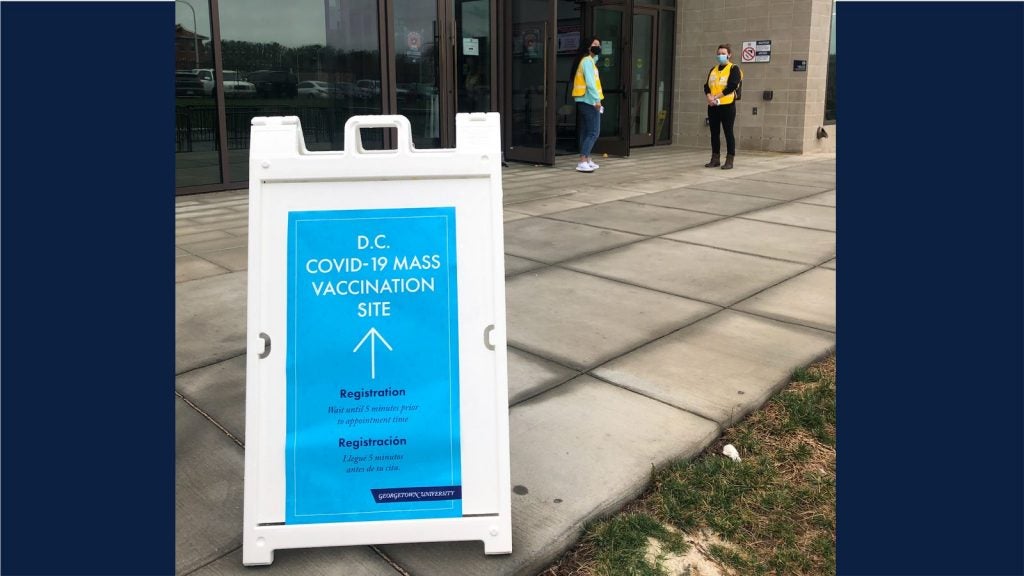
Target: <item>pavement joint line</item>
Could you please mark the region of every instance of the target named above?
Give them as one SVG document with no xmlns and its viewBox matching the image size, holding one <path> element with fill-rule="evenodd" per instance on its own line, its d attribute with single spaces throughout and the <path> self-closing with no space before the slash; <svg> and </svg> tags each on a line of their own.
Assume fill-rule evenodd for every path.
<svg viewBox="0 0 1024 576">
<path fill-rule="evenodd" d="M 708 319 L 727 309 L 727 308 L 720 305 L 691 298 L 681 296 L 630 284 L 626 284 L 639 288 L 693 301 L 699 302 L 713 306 L 718 309 L 712 311 L 706 315 L 700 316 L 681 325 L 673 328 L 666 333 L 639 344 L 625 351 L 594 365 L 589 366 L 580 372 L 588 374 L 597 369 L 636 351 L 644 347 L 667 337 L 679 331 L 690 327 L 700 322 Z"/>
<path fill-rule="evenodd" d="M 720 309 L 730 309 L 734 306 L 782 284 L 820 266 L 804 263 L 779 260 L 783 262 L 798 264 L 805 268 L 791 276 L 785 278 L 735 302 L 725 305 L 700 299 L 692 296 L 684 296 L 655 288 L 644 286 L 620 279 L 589 271 L 580 270 L 570 267 L 575 259 L 570 259 L 548 266 L 591 276 L 646 290 L 714 306 Z M 802 326 L 829 333 L 835 332 L 793 322 L 789 322 L 765 316 L 761 317 L 781 322 Z M 733 311 L 759 316 L 760 315 L 738 310 Z M 720 248 L 708 247 L 719 250 L 728 251 Z M 825 261 L 830 262 L 835 256 Z M 578 257 L 581 259 L 592 255 Z"/>
<path fill-rule="evenodd" d="M 713 190 L 704 188 L 700 188 L 701 184 L 708 184 L 706 183 L 701 183 L 684 186 L 683 188 L 698 189 L 711 192 L 717 192 L 739 196 L 776 200 L 787 202 L 799 202 L 808 198 L 831 191 L 832 190 L 824 190 L 816 189 L 816 191 L 803 196 L 788 200 L 775 198 L 766 196 L 761 196 L 750 193 L 734 192 L 718 190 Z M 762 183 L 765 181 L 752 181 Z"/>
<path fill-rule="evenodd" d="M 212 265 L 222 269 L 227 272 L 231 272 L 231 271 L 220 265 L 208 260 L 201 255 L 194 252 L 188 250 L 179 246 L 174 247 L 179 248 L 186 251 L 190 255 L 200 259 Z M 204 251 L 204 253 L 212 253 L 217 251 Z"/>
<path fill-rule="evenodd" d="M 822 265 L 832 261 L 833 260 L 837 259 L 837 255 L 833 253 L 832 257 L 824 260 L 815 265 L 816 266 L 822 266 Z"/>
<path fill-rule="evenodd" d="M 805 184 L 801 184 L 790 181 L 783 181 L 773 180 L 759 179 L 751 177 L 746 178 L 752 180 L 760 182 L 765 182 L 778 184 L 789 185 L 807 185 Z M 759 173 L 758 174 L 754 174 L 751 176 L 756 176 L 760 175 Z M 826 184 L 819 184 L 823 186 Z"/>
<path fill-rule="evenodd" d="M 569 271 L 585 274 L 642 289 L 660 293 L 677 298 L 685 299 L 713 306 L 717 309 L 705 315 L 699 316 L 678 326 L 671 328 L 668 332 L 654 337 L 610 358 L 603 360 L 597 364 L 587 366 L 582 369 L 566 365 L 562 362 L 551 360 L 555 363 L 575 371 L 586 374 L 617 359 L 636 351 L 645 346 L 711 317 L 727 308 L 720 305 L 691 298 L 685 297 L 616 280 L 573 270 Z M 530 350 L 521 350 L 545 359 L 547 358 Z"/>
<path fill-rule="evenodd" d="M 203 280 L 207 278 L 217 276 L 217 275 L 212 275 L 210 276 L 205 276 L 201 278 L 198 278 L 187 280 L 180 282 L 175 282 L 176 285 L 183 285 L 198 281 Z M 230 274 L 236 273 L 243 272 L 247 274 L 249 272 L 246 270 L 234 271 L 226 270 L 225 268 L 226 272 L 219 275 Z"/>
<path fill-rule="evenodd" d="M 619 248 L 623 248 L 641 242 L 646 241 L 651 239 L 651 237 L 645 236 L 640 236 L 640 238 L 629 242 L 593 252 L 575 255 L 565 259 L 549 263 L 526 257 L 520 256 L 514 253 L 506 252 L 508 254 L 520 258 L 529 259 L 533 261 L 541 262 L 549 266 L 554 266 L 558 264 L 580 258 L 588 257 L 603 254 Z M 586 226 L 600 230 L 605 230 L 602 228 L 585 224 L 572 223 L 582 226 Z M 559 223 L 566 223 L 566 222 L 558 220 L 550 220 Z M 544 217 L 538 216 L 534 218 L 542 218 Z M 635 235 L 634 233 L 629 233 Z"/>
<path fill-rule="evenodd" d="M 226 248 L 221 248 L 213 250 L 206 250 L 201 253 L 203 254 L 214 254 L 230 250 L 236 250 L 239 248 L 244 248 L 248 249 L 248 244 L 245 245 Z M 201 257 L 201 255 L 195 254 L 196 256 Z"/>
<path fill-rule="evenodd" d="M 176 378 L 184 376 L 194 371 L 200 370 L 214 366 L 218 364 L 232 360 L 241 356 L 245 356 L 247 352 L 244 348 L 242 351 L 229 357 L 213 360 L 208 363 L 190 368 L 179 373 L 174 374 Z"/>
<path fill-rule="evenodd" d="M 776 208 L 790 204 L 797 204 L 799 199 L 789 200 L 783 200 L 773 199 L 777 202 L 772 205 L 759 207 L 729 215 L 723 215 L 715 213 L 689 209 L 680 208 L 672 206 L 664 206 L 656 204 L 647 204 L 668 208 L 682 209 L 698 213 L 721 216 L 720 220 L 727 218 L 740 218 L 764 223 L 777 224 L 799 228 L 815 230 L 836 233 L 836 230 L 826 230 L 788 224 L 758 220 L 751 218 L 744 218 L 744 216 L 760 211 L 772 208 Z M 733 195 L 734 196 L 747 196 L 726 192 L 706 190 L 701 189 L 701 191 Z M 626 198 L 621 200 L 625 202 L 642 203 L 644 202 L 634 202 L 631 198 Z M 710 224 L 719 220 L 715 221 L 707 222 L 700 225 Z M 769 200 L 768 198 L 758 197 L 754 197 L 760 199 Z M 682 187 L 674 190 L 680 190 L 686 187 Z"/>
<path fill-rule="evenodd" d="M 643 392 L 589 372 L 586 375 L 605 383 L 661 404 L 682 412 L 698 417 L 714 424 L 716 428 L 716 433 L 715 438 L 718 438 L 725 430 L 724 426 L 709 416 L 702 414 L 694 409 L 682 407 L 649 395 Z M 704 446 L 696 453 L 698 454 L 703 451 Z"/>
<path fill-rule="evenodd" d="M 798 200 L 802 200 L 820 194 L 824 194 L 824 192 L 812 192 L 806 196 L 802 196 L 798 199 L 771 198 L 767 196 L 758 196 L 755 194 L 744 194 L 740 192 L 727 192 L 723 190 L 709 190 L 704 188 L 700 188 L 700 184 L 709 182 L 699 182 L 694 184 L 686 184 L 678 188 L 671 188 L 661 192 L 674 192 L 682 190 L 698 190 L 701 192 L 712 192 L 716 194 L 726 194 L 730 196 L 740 196 L 744 198 L 757 198 L 763 200 L 773 200 L 777 203 L 782 204 L 792 204 Z M 766 208 L 771 208 L 771 206 L 763 206 L 750 211 L 763 210 Z M 720 181 L 730 181 L 739 179 L 741 178 L 730 178 L 727 180 L 717 180 Z M 666 206 L 666 208 L 677 208 L 674 206 Z M 739 212 L 744 214 L 749 212 Z M 650 194 L 658 194 L 656 193 L 647 193 Z"/>
<path fill-rule="evenodd" d="M 521 257 L 513 254 L 509 254 L 509 255 L 524 259 L 536 263 L 541 264 L 540 267 L 533 268 L 525 270 L 508 275 L 507 274 L 505 278 L 507 283 L 508 279 L 514 278 L 527 273 L 533 272 L 537 272 L 546 268 L 552 267 L 552 265 Z"/>
<path fill-rule="evenodd" d="M 245 446 L 243 442 L 235 436 L 206 412 L 200 408 L 197 404 L 176 390 L 175 391 L 175 395 L 182 400 L 189 406 L 210 422 L 219 429 L 240 447 L 244 450 Z"/>
<path fill-rule="evenodd" d="M 813 330 L 835 336 L 836 332 L 835 330 L 830 330 L 816 326 L 807 325 L 796 321 L 777 318 L 760 313 L 737 309 L 730 306 L 728 309 L 734 312 L 756 317 L 780 323 L 796 326 Z"/>
<path fill-rule="evenodd" d="M 550 358 L 519 346 L 506 343 L 506 347 L 517 351 L 523 353 L 535 356 L 549 362 L 574 372 L 577 372 L 576 377 L 584 372 L 576 368 L 565 364 L 559 360 Z"/>
<path fill-rule="evenodd" d="M 397 572 L 403 576 L 412 576 L 410 572 L 407 571 L 385 553 L 376 545 L 372 545 L 368 547 L 388 564 Z"/>
<path fill-rule="evenodd" d="M 755 297 L 784 283 L 796 278 L 817 267 L 811 265 L 803 264 L 804 269 L 791 276 L 789 276 L 771 285 L 767 286 L 756 292 L 724 307 L 724 308 L 733 309 L 732 307 L 745 301 Z M 743 312 L 739 310 L 733 310 L 737 312 Z"/>
<path fill-rule="evenodd" d="M 667 238 L 663 236 L 658 236 L 657 238 L 674 242 L 725 251 L 737 254 L 744 255 L 754 256 L 780 262 L 796 264 L 814 267 L 820 265 L 809 262 L 804 262 L 749 252 L 702 243 L 689 240 L 685 240 L 673 238 Z M 666 233 L 671 234 L 687 230 L 687 228 L 679 231 Z M 836 255 L 832 255 L 826 262 L 830 261 Z"/>
<path fill-rule="evenodd" d="M 586 375 L 586 373 L 573 368 L 570 369 L 575 373 L 566 380 L 532 394 L 521 399 L 512 404 L 509 405 L 509 410 L 524 403 L 540 396 L 546 393 L 561 387 L 582 375 Z"/>
<path fill-rule="evenodd" d="M 203 569 L 223 559 L 233 553 L 241 549 L 243 546 L 238 546 L 223 554 L 187 572 L 180 574 L 175 576 L 188 576 L 194 574 Z"/>
<path fill-rule="evenodd" d="M 803 205 L 825 207 L 838 208 L 835 206 L 824 204 L 817 204 L 809 202 L 806 202 L 807 198 L 803 198 L 795 202 Z M 835 192 L 834 191 L 825 191 L 821 193 L 823 194 L 829 192 Z"/>
<path fill-rule="evenodd" d="M 837 233 L 837 231 L 820 228 L 816 228 L 808 226 L 803 226 L 792 224 L 758 219 L 737 215 L 737 217 L 745 220 L 780 225 L 795 228 L 825 232 Z M 806 206 L 818 206 L 824 208 L 830 208 L 827 206 L 823 206 L 807 204 L 802 204 Z M 766 207 L 763 209 L 771 208 L 775 208 L 774 206 L 772 207 Z"/>
<path fill-rule="evenodd" d="M 621 279 L 608 276 L 590 271 L 581 270 L 569 267 L 572 262 L 568 260 L 551 266 L 552 267 L 590 276 L 649 291 L 654 292 L 673 297 L 685 299 L 704 304 L 713 306 L 720 309 L 728 308 L 728 306 L 712 302 L 689 296 L 683 296 L 656 288 L 641 285 Z"/>
<path fill-rule="evenodd" d="M 663 236 L 683 231 L 697 228 L 719 222 L 732 218 L 741 218 L 745 220 L 763 223 L 776 224 L 798 228 L 835 233 L 837 232 L 833 230 L 825 230 L 766 221 L 749 218 L 742 218 L 744 215 L 770 208 L 774 208 L 788 204 L 794 203 L 794 201 L 779 201 L 779 203 L 772 206 L 768 206 L 757 208 L 731 215 L 724 215 L 696 210 L 647 204 L 649 206 L 657 206 L 663 208 L 670 208 L 680 210 L 684 210 L 712 216 L 717 216 L 718 218 L 692 226 L 685 227 L 681 229 L 664 233 L 665 234 L 654 236 L 648 236 L 647 239 L 658 238 L 679 242 L 684 242 L 684 241 L 665 238 Z M 558 264 L 579 258 L 592 256 L 634 244 L 637 242 L 629 243 L 599 252 L 577 256 L 553 264 Z M 590 224 L 580 224 L 588 226 L 616 231 L 621 231 L 616 229 L 603 227 Z M 632 201 L 628 198 L 620 201 L 625 202 Z M 552 218 L 546 218 L 560 222 L 564 221 Z M 728 251 L 733 251 L 726 249 L 711 246 L 715 248 Z M 543 216 L 534 216 L 538 218 L 544 218 L 548 215 Z M 638 234 L 635 232 L 627 232 L 631 234 Z M 631 203 L 644 204 L 640 202 L 633 202 Z M 772 258 L 778 260 L 787 261 L 782 259 Z M 796 263 L 803 264 L 801 261 Z M 687 243 L 696 244 L 692 242 Z"/>
<path fill-rule="evenodd" d="M 712 223 L 730 217 L 728 216 L 715 215 L 720 217 L 716 219 L 689 225 L 682 228 L 666 231 L 660 235 L 654 234 L 649 234 L 617 228 L 589 223 L 578 222 L 554 217 L 558 214 L 564 214 L 568 210 L 543 215 L 539 217 L 557 221 L 576 224 L 580 224 L 613 231 L 646 236 L 649 238 L 656 238 L 666 234 L 671 234 Z M 658 208 L 698 213 L 708 215 L 712 215 L 707 213 L 692 211 L 684 209 L 658 206 Z M 577 210 L 583 208 L 576 208 L 570 210 Z M 605 203 L 591 205 L 597 206 Z M 634 204 L 642 204 L 635 201 Z M 653 206 L 648 203 L 647 206 Z"/>
<path fill-rule="evenodd" d="M 703 214 L 717 216 L 724 218 L 730 218 L 749 213 L 781 205 L 786 202 L 782 201 L 778 201 L 779 203 L 774 205 L 758 207 L 753 209 L 733 214 L 723 214 L 688 208 L 680 208 L 677 206 L 670 206 L 648 202 L 641 202 L 633 199 L 637 197 L 634 197 L 622 199 L 623 202 L 629 202 L 664 208 L 669 208 L 682 209 Z M 707 192 L 720 193 L 716 191 L 699 190 L 703 192 Z M 673 189 L 674 190 L 680 190 L 683 188 Z M 758 198 L 760 199 L 767 200 L 766 198 Z"/>
<path fill-rule="evenodd" d="M 511 211 L 522 214 L 525 214 L 529 216 L 537 216 L 537 215 L 524 212 L 515 211 L 515 206 L 534 202 L 547 201 L 558 199 L 569 199 L 568 197 L 576 193 L 574 192 L 568 192 L 568 193 L 549 196 L 527 200 L 518 201 L 507 203 L 508 204 L 503 203 L 503 210 L 507 207 Z"/>
</svg>

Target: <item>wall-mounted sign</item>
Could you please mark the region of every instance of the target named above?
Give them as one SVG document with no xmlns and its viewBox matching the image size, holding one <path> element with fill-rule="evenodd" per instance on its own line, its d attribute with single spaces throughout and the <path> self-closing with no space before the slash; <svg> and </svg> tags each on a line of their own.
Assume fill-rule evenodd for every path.
<svg viewBox="0 0 1024 576">
<path fill-rule="evenodd" d="M 579 50 L 581 31 L 580 25 L 572 25 L 562 26 L 558 26 L 557 43 L 557 52 L 561 54 L 574 54 Z"/>
<path fill-rule="evenodd" d="M 807 60 L 793 60 L 793 71 L 798 71 L 803 72 L 807 71 Z"/>
<path fill-rule="evenodd" d="M 457 148 L 419 153 L 412 147 L 410 122 L 402 116 L 355 116 L 345 124 L 345 152 L 308 154 L 297 117 L 254 119 L 250 147 L 250 243 L 243 564 L 271 564 L 275 549 L 433 541 L 483 540 L 488 555 L 511 552 L 511 519 L 499 119 L 497 114 L 456 115 Z M 361 128 L 395 128 L 398 150 L 366 152 L 359 141 Z"/>
<path fill-rule="evenodd" d="M 523 42 L 526 58 L 531 59 L 539 58 L 542 51 L 540 29 L 532 28 L 524 30 L 523 37 Z"/>
<path fill-rule="evenodd" d="M 614 45 L 613 41 L 609 40 L 601 41 L 602 52 L 601 53 L 602 58 L 614 54 Z"/>
<path fill-rule="evenodd" d="M 420 55 L 422 47 L 422 35 L 417 31 L 411 31 L 406 34 L 407 54 L 410 58 L 418 58 Z"/>
<path fill-rule="evenodd" d="M 479 38 L 463 38 L 463 54 L 467 56 L 479 56 Z"/>
<path fill-rule="evenodd" d="M 759 40 L 755 41 L 745 41 L 742 43 L 741 58 L 741 62 L 746 63 L 753 63 L 770 62 L 772 41 L 770 40 Z"/>
</svg>

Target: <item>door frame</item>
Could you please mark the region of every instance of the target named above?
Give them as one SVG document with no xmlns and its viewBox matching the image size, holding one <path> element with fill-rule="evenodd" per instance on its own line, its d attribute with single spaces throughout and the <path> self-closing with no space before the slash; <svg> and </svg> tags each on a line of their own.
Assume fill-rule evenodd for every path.
<svg viewBox="0 0 1024 576">
<path fill-rule="evenodd" d="M 631 146 L 650 146 L 655 144 L 656 138 L 656 94 L 658 62 L 660 11 L 657 6 L 644 6 L 634 5 L 631 16 L 631 39 L 632 37 L 632 20 L 637 16 L 648 16 L 652 17 L 651 36 L 651 50 L 648 67 L 649 87 L 647 95 L 648 105 L 648 126 L 652 132 L 648 134 L 632 133 L 632 106 L 640 103 L 639 98 L 634 102 L 632 89 L 630 90 L 629 139 Z M 629 70 L 631 82 L 633 74 L 633 62 L 631 57 Z"/>
<path fill-rule="evenodd" d="M 631 145 L 629 120 L 631 81 L 631 70 L 628 66 L 632 59 L 632 20 L 631 11 L 632 1 L 600 0 L 592 3 L 588 3 L 584 17 L 586 38 L 593 35 L 596 29 L 594 12 L 598 9 L 610 10 L 620 12 L 622 16 L 622 36 L 619 40 L 623 69 L 621 90 L 605 91 L 606 94 L 621 92 L 622 99 L 617 120 L 619 127 L 620 136 L 610 137 L 599 137 L 594 146 L 594 153 L 628 157 Z"/>
<path fill-rule="evenodd" d="M 437 86 L 439 98 L 438 107 L 439 140 L 441 148 L 451 148 L 455 146 L 455 132 L 454 119 L 456 106 L 454 89 L 455 83 L 455 51 L 457 30 L 452 3 L 448 0 L 436 0 L 436 29 Z M 395 42 L 394 17 L 395 11 L 394 0 L 379 0 L 378 5 L 378 16 L 381 57 L 381 86 L 382 114 L 398 114 L 396 57 L 397 49 Z M 384 149 L 391 149 L 397 146 L 397 135 L 395 129 L 384 129 Z"/>
<path fill-rule="evenodd" d="M 511 139 L 513 125 L 512 116 L 512 60 L 514 56 L 511 49 L 513 33 L 512 5 L 514 0 L 503 2 L 502 11 L 503 20 L 500 33 L 502 48 L 502 81 L 500 108 L 503 112 L 503 124 L 505 157 L 509 160 L 553 165 L 555 161 L 556 114 L 555 89 L 557 64 L 549 59 L 558 57 L 555 42 L 555 30 L 557 30 L 557 0 L 547 0 L 548 8 L 545 21 L 543 19 L 542 45 L 544 65 L 544 118 L 543 122 L 542 147 L 513 147 Z"/>
</svg>

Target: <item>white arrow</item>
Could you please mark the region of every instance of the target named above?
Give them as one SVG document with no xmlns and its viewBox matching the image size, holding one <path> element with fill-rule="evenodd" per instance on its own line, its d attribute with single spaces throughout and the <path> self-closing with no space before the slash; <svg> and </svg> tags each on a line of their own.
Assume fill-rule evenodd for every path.
<svg viewBox="0 0 1024 576">
<path fill-rule="evenodd" d="M 363 344 L 368 339 L 370 339 L 371 357 L 371 379 L 375 379 L 375 340 L 379 339 L 382 343 L 390 351 L 394 350 L 375 328 L 371 327 L 369 330 L 359 342 L 353 350 L 353 353 L 358 351 Z"/>
</svg>

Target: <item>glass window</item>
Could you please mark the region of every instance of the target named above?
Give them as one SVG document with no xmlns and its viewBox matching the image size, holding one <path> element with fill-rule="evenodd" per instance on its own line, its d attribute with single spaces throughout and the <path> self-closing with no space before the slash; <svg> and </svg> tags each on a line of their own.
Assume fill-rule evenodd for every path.
<svg viewBox="0 0 1024 576">
<path fill-rule="evenodd" d="M 457 82 L 457 104 L 458 112 L 484 112 L 491 111 L 491 52 L 492 48 L 490 24 L 490 0 L 455 0 L 455 8 L 457 32 L 457 60 L 456 64 Z"/>
<path fill-rule="evenodd" d="M 656 103 L 656 130 L 655 134 L 657 142 L 667 142 L 671 140 L 671 123 L 673 64 L 673 55 L 675 43 L 674 33 L 676 12 L 664 10 L 659 13 L 658 60 Z"/>
<path fill-rule="evenodd" d="M 505 113 L 511 116 L 511 130 L 509 141 L 511 148 L 544 149 L 546 144 L 545 132 L 547 73 L 547 54 L 544 45 L 549 23 L 547 19 L 549 4 L 546 0 L 521 0 L 511 3 L 511 67 L 510 71 L 511 85 L 510 109 Z"/>
<path fill-rule="evenodd" d="M 338 150 L 344 148 L 343 130 L 346 120 L 355 114 L 381 114 L 380 57 L 377 0 L 296 0 L 286 3 L 275 0 L 220 0 L 219 4 L 225 79 L 225 102 L 232 181 L 245 181 L 248 177 L 248 152 L 251 118 L 255 116 L 299 116 L 305 143 L 309 150 Z M 374 142 L 363 141 L 367 147 L 374 147 Z"/>
<path fill-rule="evenodd" d="M 440 148 L 439 53 L 437 7 L 435 3 L 418 0 L 393 0 L 394 12 L 394 54 L 396 82 L 395 86 L 397 113 L 408 118 L 411 126 L 413 143 L 416 148 Z"/>
<path fill-rule="evenodd" d="M 576 62 L 581 43 L 587 41 L 583 36 L 583 23 L 580 4 L 566 0 L 559 0 L 557 7 L 558 18 L 556 48 L 557 53 L 555 82 L 556 90 L 556 154 L 578 153 L 579 141 L 576 130 L 577 112 L 574 98 L 572 96 L 572 83 L 575 73 L 573 66 Z"/>
<path fill-rule="evenodd" d="M 176 187 L 216 184 L 221 181 L 219 158 L 217 147 L 217 110 L 213 97 L 213 77 L 203 69 L 212 69 L 213 64 L 210 28 L 210 12 L 207 0 L 176 0 L 175 6 L 175 169 Z"/>
<path fill-rule="evenodd" d="M 833 1 L 831 21 L 831 27 L 829 49 L 827 73 L 825 104 L 825 113 L 824 117 L 826 123 L 836 123 L 836 5 Z"/>
<path fill-rule="evenodd" d="M 623 137 L 618 119 L 623 102 L 623 49 L 622 44 L 624 16 L 622 11 L 616 7 L 596 6 L 594 10 L 594 25 L 595 35 L 602 41 L 602 51 L 598 63 L 598 68 L 605 98 L 602 103 L 605 109 L 600 128 L 600 136 L 606 138 Z M 627 69 L 624 74 L 630 74 Z"/>
<path fill-rule="evenodd" d="M 646 12 L 633 14 L 632 41 L 632 60 L 631 64 L 632 84 L 632 94 L 630 115 L 631 133 L 647 143 L 652 143 L 653 132 L 650 123 L 651 85 L 652 77 L 651 65 L 653 46 L 654 23 L 657 12 Z"/>
</svg>

